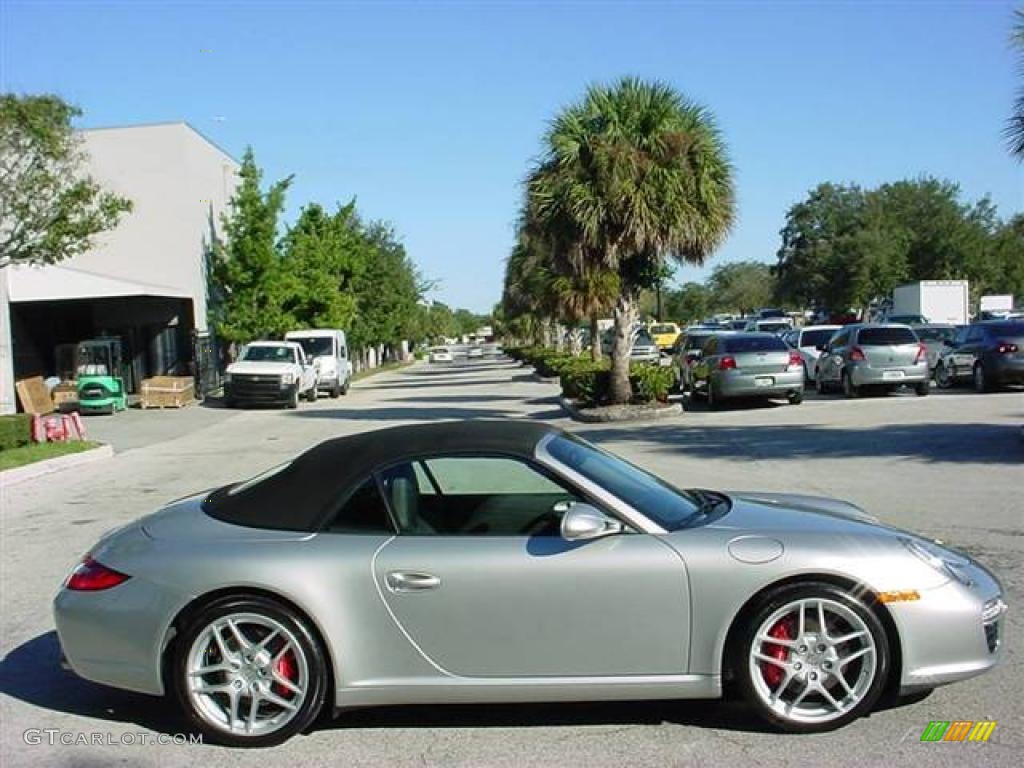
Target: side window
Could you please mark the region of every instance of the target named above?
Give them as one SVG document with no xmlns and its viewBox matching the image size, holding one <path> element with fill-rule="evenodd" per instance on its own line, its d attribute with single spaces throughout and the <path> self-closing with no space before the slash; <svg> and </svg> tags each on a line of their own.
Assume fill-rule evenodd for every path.
<svg viewBox="0 0 1024 768">
<path fill-rule="evenodd" d="M 966 342 L 969 343 L 976 343 L 982 341 L 983 337 L 983 331 L 981 326 L 970 326 L 967 333 Z"/>
<path fill-rule="evenodd" d="M 375 478 L 370 477 L 359 486 L 347 499 L 326 529 L 332 532 L 355 533 L 386 533 L 390 534 L 395 532 L 387 507 L 381 495 Z"/>
<path fill-rule="evenodd" d="M 711 337 L 704 346 L 703 356 L 708 357 L 715 355 L 718 347 L 718 337 Z"/>
<path fill-rule="evenodd" d="M 844 331 L 837 334 L 828 342 L 828 347 L 831 351 L 846 346 L 849 335 L 849 331 Z"/>
<path fill-rule="evenodd" d="M 456 457 L 427 459 L 395 466 L 381 473 L 380 477 L 391 512 L 401 533 L 407 535 L 478 536 L 518 536 L 557 535 L 563 512 L 558 502 L 580 500 L 578 495 L 540 470 L 520 460 L 504 457 Z"/>
</svg>

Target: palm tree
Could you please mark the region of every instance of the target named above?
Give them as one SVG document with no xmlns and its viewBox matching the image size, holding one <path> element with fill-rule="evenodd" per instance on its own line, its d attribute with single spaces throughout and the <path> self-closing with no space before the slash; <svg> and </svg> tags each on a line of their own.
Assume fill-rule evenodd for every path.
<svg viewBox="0 0 1024 768">
<path fill-rule="evenodd" d="M 572 243 L 574 247 L 555 248 L 554 255 L 574 266 L 613 271 L 619 278 L 619 292 L 613 305 L 614 332 L 612 350 L 611 401 L 621 403 L 630 401 L 629 362 L 639 291 L 652 285 L 667 258 L 700 265 L 728 234 L 734 219 L 732 172 L 724 143 L 708 110 L 689 101 L 668 85 L 625 78 L 610 86 L 591 86 L 582 101 L 557 114 L 546 136 L 544 155 L 527 182 L 527 208 L 532 226 L 548 234 L 553 243 Z"/>
<path fill-rule="evenodd" d="M 592 359 L 597 363 L 602 357 L 599 318 L 611 308 L 620 292 L 620 282 L 617 273 L 607 269 L 595 268 L 591 266 L 579 269 L 571 268 L 563 273 L 555 273 L 552 280 L 552 290 L 557 300 L 563 317 L 574 326 L 584 319 L 589 320 L 590 330 L 590 343 Z"/>
<path fill-rule="evenodd" d="M 1014 104 L 1013 111 L 1006 127 L 1006 133 L 1011 153 L 1020 161 L 1024 161 L 1024 87 L 1018 91 Z M 1011 43 L 1018 53 L 1018 67 L 1020 74 L 1024 76 L 1024 10 L 1017 9 L 1014 13 L 1014 22 L 1011 37 Z"/>
</svg>

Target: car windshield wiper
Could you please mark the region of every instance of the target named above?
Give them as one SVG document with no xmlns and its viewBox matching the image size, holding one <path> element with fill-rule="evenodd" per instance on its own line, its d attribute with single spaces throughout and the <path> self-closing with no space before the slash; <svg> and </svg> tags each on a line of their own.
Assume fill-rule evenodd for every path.
<svg viewBox="0 0 1024 768">
<path fill-rule="evenodd" d="M 694 496 L 698 502 L 698 507 L 697 514 L 706 516 L 712 512 L 721 504 L 729 504 L 730 500 L 727 495 L 717 491 L 691 488 L 685 491 Z"/>
</svg>

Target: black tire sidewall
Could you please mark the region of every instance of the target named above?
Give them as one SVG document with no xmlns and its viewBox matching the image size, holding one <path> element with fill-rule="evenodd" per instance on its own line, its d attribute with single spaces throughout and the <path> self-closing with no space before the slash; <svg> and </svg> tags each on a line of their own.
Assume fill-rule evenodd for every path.
<svg viewBox="0 0 1024 768">
<path fill-rule="evenodd" d="M 870 607 L 838 586 L 821 582 L 808 583 L 785 586 L 767 594 L 749 615 L 738 636 L 738 641 L 731 650 L 730 665 L 734 673 L 739 692 L 759 717 L 777 729 L 794 733 L 813 733 L 834 730 L 869 712 L 886 689 L 890 672 L 891 654 L 887 633 L 879 618 Z M 842 603 L 859 615 L 868 627 L 875 643 L 877 659 L 875 675 L 870 688 L 858 704 L 840 717 L 824 723 L 804 723 L 790 721 L 780 717 L 761 702 L 750 676 L 748 660 L 755 634 L 763 622 L 780 607 L 797 599 L 818 597 Z"/>
<path fill-rule="evenodd" d="M 193 615 L 174 642 L 168 667 L 170 692 L 177 703 L 189 725 L 211 743 L 237 747 L 267 747 L 280 744 L 308 727 L 319 715 L 324 705 L 328 688 L 327 659 L 323 649 L 303 618 L 290 608 L 269 598 L 257 596 L 225 597 L 206 606 Z M 291 630 L 300 644 L 308 662 L 310 690 L 299 712 L 282 729 L 270 734 L 251 737 L 229 734 L 209 726 L 194 709 L 185 682 L 187 674 L 187 659 L 190 648 L 201 631 L 219 617 L 237 612 L 258 613 L 279 621 Z"/>
</svg>

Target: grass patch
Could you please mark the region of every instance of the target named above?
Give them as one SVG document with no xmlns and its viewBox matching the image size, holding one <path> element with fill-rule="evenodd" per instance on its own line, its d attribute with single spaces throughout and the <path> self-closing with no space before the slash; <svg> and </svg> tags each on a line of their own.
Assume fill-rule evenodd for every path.
<svg viewBox="0 0 1024 768">
<path fill-rule="evenodd" d="M 389 362 L 372 369 L 365 369 L 357 373 L 352 377 L 352 381 L 358 381 L 380 373 L 397 370 L 409 366 L 413 362 L 403 362 L 397 361 L 395 362 Z"/>
<path fill-rule="evenodd" d="M 0 451 L 0 471 L 6 470 L 57 457 L 81 452 L 98 447 L 99 443 L 92 441 L 72 441 L 68 442 L 38 443 Z"/>
</svg>

